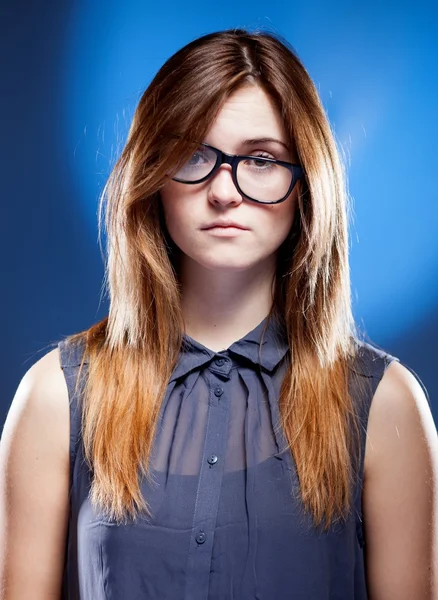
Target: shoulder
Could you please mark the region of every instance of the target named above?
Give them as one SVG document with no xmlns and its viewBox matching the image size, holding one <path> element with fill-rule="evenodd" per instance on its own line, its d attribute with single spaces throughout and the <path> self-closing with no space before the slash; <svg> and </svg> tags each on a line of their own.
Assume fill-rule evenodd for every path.
<svg viewBox="0 0 438 600">
<path fill-rule="evenodd" d="M 387 363 L 373 396 L 370 408 L 367 430 L 367 444 L 365 460 L 365 476 L 369 476 L 383 464 L 382 460 L 390 461 L 398 456 L 401 449 L 408 455 L 414 451 L 423 451 L 423 460 L 428 460 L 428 456 L 433 450 L 437 452 L 437 433 L 431 410 L 427 392 L 419 377 L 412 370 L 395 359 Z"/>
<path fill-rule="evenodd" d="M 32 405 L 42 405 L 47 407 L 55 400 L 55 407 L 58 403 L 59 394 L 65 396 L 67 389 L 61 365 L 59 348 L 57 347 L 47 353 L 32 365 L 20 381 L 14 401 L 19 404 Z"/>
<path fill-rule="evenodd" d="M 69 404 L 67 387 L 60 363 L 59 349 L 55 348 L 47 353 L 30 367 L 20 381 L 8 412 L 2 436 L 2 447 L 7 443 L 14 448 L 18 448 L 30 441 L 53 446 L 68 453 Z"/>
<path fill-rule="evenodd" d="M 398 361 L 398 358 L 379 348 L 371 344 L 361 340 L 355 340 L 355 350 L 353 358 L 349 364 L 350 371 L 364 377 L 373 378 L 380 380 L 391 362 Z"/>
<path fill-rule="evenodd" d="M 402 440 L 404 448 L 413 448 L 424 445 L 425 451 L 428 446 L 436 449 L 436 440 L 437 434 L 426 390 L 418 377 L 412 370 L 395 360 L 386 369 L 378 385 L 371 404 L 367 434 L 370 442 L 370 464 L 374 463 L 380 452 L 396 452 Z"/>
<path fill-rule="evenodd" d="M 84 336 L 79 334 L 63 340 L 58 344 L 59 354 L 59 359 L 61 368 L 79 367 L 83 363 L 88 365 L 88 358 L 85 351 L 86 349 L 86 344 Z"/>
<path fill-rule="evenodd" d="M 55 348 L 40 359 L 25 373 L 18 386 L 4 424 L 0 447 L 0 537 L 2 541 L 0 552 L 0 570 L 3 578 L 11 582 L 11 592 L 14 597 L 54 597 L 61 583 L 69 506 L 69 406 L 67 389 L 60 363 L 58 348 Z M 42 563 L 46 567 L 42 575 L 41 570 Z"/>
<path fill-rule="evenodd" d="M 19 385 L 20 394 L 20 398 L 26 399 L 28 403 L 34 403 L 48 407 L 55 402 L 54 408 L 63 402 L 59 401 L 60 397 L 66 397 L 67 392 L 67 388 L 62 368 L 59 347 L 56 347 L 47 353 L 41 358 L 33 364 L 23 377 Z"/>
<path fill-rule="evenodd" d="M 405 598 L 429 598 L 433 566 L 438 558 L 438 507 L 436 501 L 438 490 L 438 442 L 437 433 L 426 392 L 419 379 L 411 370 L 394 360 L 387 368 L 378 385 L 372 400 L 367 430 L 363 498 L 363 507 L 367 555 L 368 583 L 371 595 L 378 597 L 386 595 L 383 590 L 392 590 L 390 597 Z"/>
</svg>

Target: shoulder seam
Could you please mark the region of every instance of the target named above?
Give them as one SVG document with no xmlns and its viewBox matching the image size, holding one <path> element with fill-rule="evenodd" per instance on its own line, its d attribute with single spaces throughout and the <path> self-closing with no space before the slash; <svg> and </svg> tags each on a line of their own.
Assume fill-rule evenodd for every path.
<svg viewBox="0 0 438 600">
<path fill-rule="evenodd" d="M 63 340 L 58 343 L 60 358 L 61 368 L 70 368 L 79 367 L 82 363 L 82 359 L 85 349 L 85 345 L 83 340 L 77 340 L 73 341 L 68 339 Z M 88 360 L 84 360 L 84 364 L 88 364 Z"/>
<path fill-rule="evenodd" d="M 381 377 L 391 362 L 399 359 L 385 351 L 367 342 L 359 341 L 357 352 L 352 364 L 349 365 L 349 369 L 358 375 L 369 378 Z M 372 366 L 382 364 L 383 360 L 383 372 L 380 372 L 380 369 L 375 370 Z"/>
</svg>

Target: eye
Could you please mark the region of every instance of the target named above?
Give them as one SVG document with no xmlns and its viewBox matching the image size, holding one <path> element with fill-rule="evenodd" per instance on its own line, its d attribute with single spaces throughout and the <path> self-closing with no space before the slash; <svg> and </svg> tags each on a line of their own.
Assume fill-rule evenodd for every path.
<svg viewBox="0 0 438 600">
<path fill-rule="evenodd" d="M 188 166 L 192 167 L 199 166 L 208 162 L 208 158 L 205 153 L 206 152 L 201 149 L 199 149 L 193 154 L 187 163 L 187 167 Z"/>
<path fill-rule="evenodd" d="M 270 161 L 271 160 L 276 160 L 273 156 L 269 154 L 264 152 L 260 152 L 254 156 L 254 159 L 246 159 L 246 163 L 250 166 L 256 167 L 258 169 L 265 169 L 270 168 L 274 166 Z M 270 160 L 263 160 L 265 159 L 270 159 Z"/>
<path fill-rule="evenodd" d="M 212 170 L 216 162 L 216 154 L 208 148 L 200 146 L 179 170 L 174 177 L 184 182 L 194 182 L 207 176 Z"/>
</svg>

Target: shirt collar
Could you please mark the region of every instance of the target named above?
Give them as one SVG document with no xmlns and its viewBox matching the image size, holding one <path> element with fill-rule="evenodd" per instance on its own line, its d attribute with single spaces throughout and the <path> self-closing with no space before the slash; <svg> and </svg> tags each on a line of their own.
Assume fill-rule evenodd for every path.
<svg viewBox="0 0 438 600">
<path fill-rule="evenodd" d="M 183 332 L 182 345 L 177 363 L 171 377 L 170 381 L 183 377 L 192 371 L 206 365 L 219 356 L 229 356 L 237 361 L 242 358 L 263 369 L 268 372 L 272 372 L 284 357 L 288 350 L 287 334 L 284 326 L 278 316 L 272 315 L 271 317 L 267 317 L 252 330 L 239 340 L 235 342 L 226 350 L 215 353 Z M 262 338 L 263 331 L 266 325 L 266 330 Z"/>
</svg>

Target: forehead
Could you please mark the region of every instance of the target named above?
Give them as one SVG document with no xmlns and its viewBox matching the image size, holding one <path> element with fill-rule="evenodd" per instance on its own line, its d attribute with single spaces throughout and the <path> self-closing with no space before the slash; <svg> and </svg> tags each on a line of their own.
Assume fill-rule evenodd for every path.
<svg viewBox="0 0 438 600">
<path fill-rule="evenodd" d="M 287 135 L 279 111 L 270 97 L 259 85 L 248 85 L 237 90 L 225 100 L 216 118 L 207 134 L 206 141 L 212 145 L 216 144 L 224 150 L 226 145 L 229 152 L 233 152 L 242 139 L 248 139 L 274 137 L 287 144 Z"/>
</svg>

